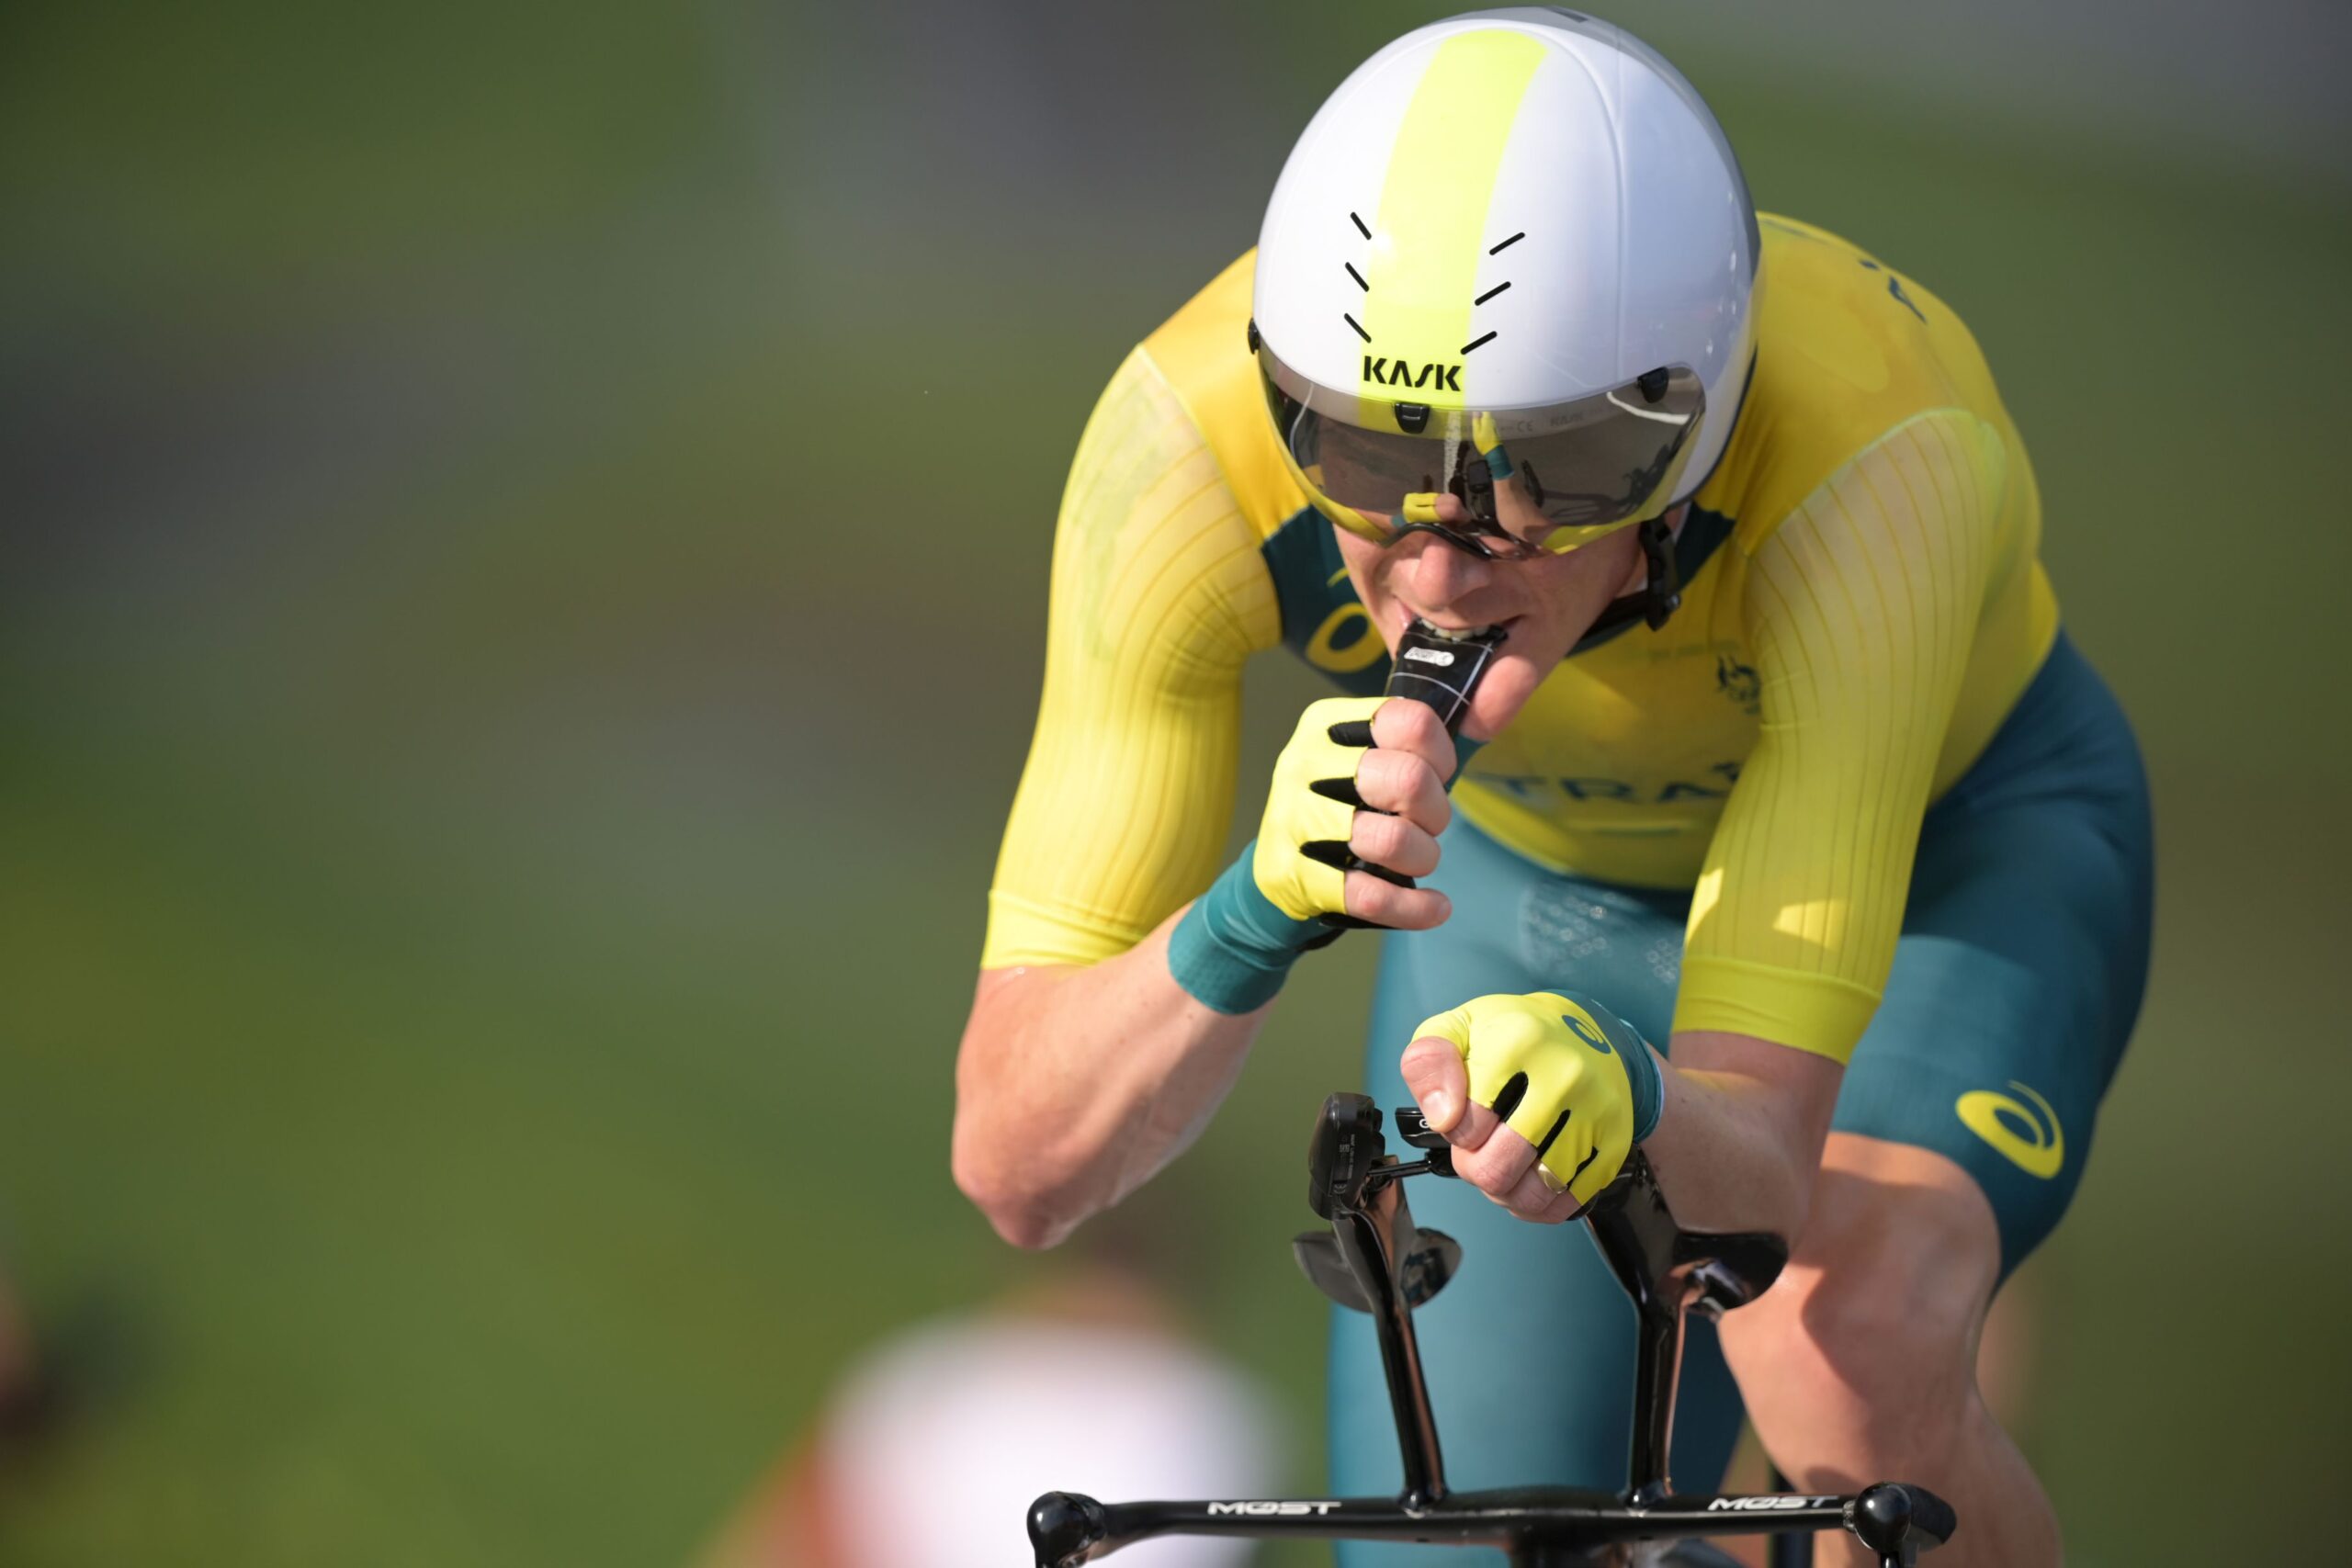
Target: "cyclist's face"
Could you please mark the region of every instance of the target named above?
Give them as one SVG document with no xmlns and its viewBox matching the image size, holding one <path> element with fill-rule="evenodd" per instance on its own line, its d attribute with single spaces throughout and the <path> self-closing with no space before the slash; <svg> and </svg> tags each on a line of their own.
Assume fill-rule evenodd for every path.
<svg viewBox="0 0 2352 1568">
<path fill-rule="evenodd" d="M 1629 526 L 1569 552 L 1514 560 L 1485 560 L 1430 533 L 1416 533 L 1385 547 L 1335 527 L 1334 531 L 1353 587 L 1390 650 L 1415 617 L 1453 631 L 1502 626 L 1509 638 L 1473 698 L 1469 733 L 1486 739 L 1500 729 L 1619 592 L 1639 586 L 1642 568 L 1637 529 Z M 1453 521 L 1441 505 L 1441 521 Z"/>
</svg>

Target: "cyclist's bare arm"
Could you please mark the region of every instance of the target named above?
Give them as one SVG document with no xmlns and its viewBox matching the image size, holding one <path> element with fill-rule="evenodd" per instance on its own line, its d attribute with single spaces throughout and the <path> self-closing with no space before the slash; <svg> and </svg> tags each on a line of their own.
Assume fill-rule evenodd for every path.
<svg viewBox="0 0 2352 1568">
<path fill-rule="evenodd" d="M 956 1183 L 1007 1241 L 1030 1249 L 1055 1246 L 1088 1217 L 1120 1201 L 1191 1145 L 1232 1086 L 1269 1009 L 1236 1015 L 1216 1012 L 1188 995 L 1170 976 L 1166 946 L 1181 910 L 1129 952 L 1090 965 L 1044 965 L 982 971 L 958 1055 L 953 1164 Z"/>
<path fill-rule="evenodd" d="M 1229 1090 L 1272 1003 L 1241 1013 L 1220 1012 L 1193 998 L 1172 976 L 1168 944 L 1189 903 L 1129 951 L 1088 965 L 1046 964 L 983 970 L 959 1050 L 953 1162 L 957 1183 L 1007 1240 L 1025 1247 L 1053 1247 L 1089 1216 L 1120 1201 L 1189 1146 Z M 1374 731 L 1387 744 L 1366 750 L 1356 782 L 1371 809 L 1356 812 L 1349 845 L 1363 858 L 1408 875 L 1425 874 L 1437 864 L 1435 835 L 1447 808 L 1433 759 L 1445 739 L 1425 707 L 1396 702 L 1375 719 Z M 1345 913 L 1398 930 L 1438 924 L 1451 908 L 1443 896 L 1351 869 L 1341 882 Z M 1419 753 L 1389 750 L 1409 739 Z"/>
<path fill-rule="evenodd" d="M 1729 1032 L 1696 1031 L 1675 1034 L 1662 1077 L 1663 1106 L 1657 1128 L 1643 1145 L 1681 1222 L 1692 1228 L 1718 1232 L 1757 1230 L 1778 1234 L 1792 1244 L 1801 1233 L 1843 1073 L 1843 1066 L 1824 1056 Z"/>
</svg>

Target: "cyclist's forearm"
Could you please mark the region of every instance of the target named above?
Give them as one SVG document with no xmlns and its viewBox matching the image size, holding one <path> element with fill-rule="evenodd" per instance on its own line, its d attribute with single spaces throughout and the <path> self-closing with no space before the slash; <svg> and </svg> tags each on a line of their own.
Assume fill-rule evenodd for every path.
<svg viewBox="0 0 2352 1568">
<path fill-rule="evenodd" d="M 1128 953 L 1090 966 L 1049 966 L 983 972 L 959 1053 L 953 1157 L 956 1182 L 1007 1240 L 1027 1248 L 1055 1246 L 1086 1218 L 1121 1201 L 1190 1145 L 1234 1083 L 1266 1010 L 1231 1016 L 1203 1006 L 1170 978 L 1167 948 L 1179 912 Z"/>
<path fill-rule="evenodd" d="M 1746 1036 L 1719 1032 L 1687 1032 L 1676 1034 L 1662 1082 L 1662 1110 L 1657 1128 L 1644 1145 L 1680 1224 L 1694 1230 L 1769 1230 L 1793 1244 L 1803 1228 L 1842 1071 L 1835 1061 Z"/>
</svg>

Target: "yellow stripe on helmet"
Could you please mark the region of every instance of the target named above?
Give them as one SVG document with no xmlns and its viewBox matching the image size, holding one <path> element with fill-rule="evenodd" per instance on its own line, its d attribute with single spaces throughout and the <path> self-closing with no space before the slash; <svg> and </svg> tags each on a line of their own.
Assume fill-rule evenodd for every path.
<svg viewBox="0 0 2352 1568">
<path fill-rule="evenodd" d="M 1368 396 L 1459 410 L 1464 406 L 1461 374 L 1488 206 L 1519 107 L 1546 46 L 1525 33 L 1495 28 L 1461 33 L 1444 40 L 1433 56 L 1399 125 L 1381 197 L 1374 242 L 1368 259 L 1365 306 L 1366 370 L 1363 391 Z"/>
</svg>

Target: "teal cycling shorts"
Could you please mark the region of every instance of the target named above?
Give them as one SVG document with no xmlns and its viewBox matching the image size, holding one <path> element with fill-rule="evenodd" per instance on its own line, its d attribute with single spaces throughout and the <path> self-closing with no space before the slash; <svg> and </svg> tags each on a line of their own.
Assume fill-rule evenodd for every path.
<svg viewBox="0 0 2352 1568">
<path fill-rule="evenodd" d="M 2100 679 L 2064 636 L 1983 757 L 1926 816 L 1900 939 L 1883 1001 L 1846 1070 L 1834 1128 L 1935 1150 L 1966 1169 L 1989 1199 L 1999 1227 L 2004 1277 L 2050 1233 L 2068 1206 L 2088 1155 L 2098 1105 L 2122 1055 L 2145 986 L 2152 919 L 2152 835 L 2144 774 L 2129 724 Z M 1580 1227 L 1532 1228 L 1463 1183 L 1415 1183 L 1415 1216 L 1464 1243 L 1462 1273 L 1416 1320 L 1453 1485 L 1624 1484 L 1633 1356 L 1633 1313 Z M 1419 1021 L 1476 995 L 1570 986 L 1610 1007 L 1662 1048 L 1668 1039 L 1690 896 L 1625 889 L 1546 871 L 1506 851 L 1457 817 L 1432 878 L 1454 903 L 1445 926 L 1385 937 L 1371 1029 L 1369 1086 L 1383 1108 L 1409 1103 L 1396 1060 Z M 1332 1483 L 1340 1495 L 1393 1493 L 1401 1480 L 1370 1320 L 1335 1312 L 1330 1383 Z M 1710 1325 L 1693 1321 L 1680 1388 L 1673 1471 L 1686 1489 L 1713 1486 L 1727 1463 L 1743 1413 Z M 1419 1548 L 1345 1545 L 1345 1568 L 1428 1562 L 1469 1566 L 1476 1555 Z"/>
</svg>

